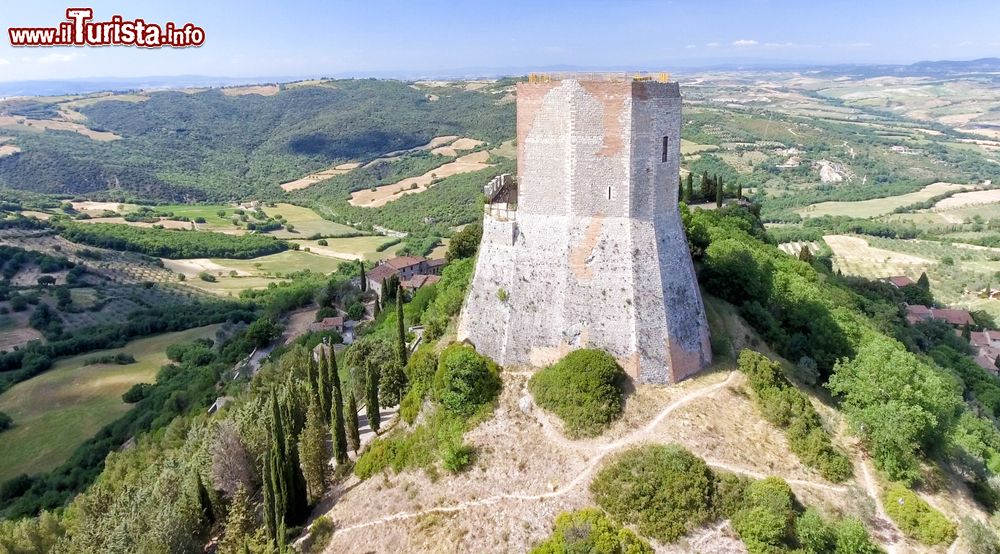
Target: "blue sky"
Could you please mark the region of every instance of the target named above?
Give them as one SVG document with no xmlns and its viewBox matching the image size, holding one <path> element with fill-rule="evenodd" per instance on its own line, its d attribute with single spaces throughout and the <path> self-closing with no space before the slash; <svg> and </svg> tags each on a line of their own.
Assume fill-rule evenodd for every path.
<svg viewBox="0 0 1000 554">
<path fill-rule="evenodd" d="M 268 76 L 320 76 L 346 73 L 362 75 L 401 71 L 435 74 L 470 68 L 524 68 L 562 65 L 601 68 L 625 66 L 666 70 L 722 63 L 907 63 L 928 59 L 967 59 L 1000 55 L 1000 2 L 993 0 L 820 1 L 802 0 L 541 0 L 529 1 L 427 0 L 281 1 L 181 0 L 172 2 L 83 0 L 65 2 L 0 0 L 0 81 L 92 77 L 130 77 L 155 75 Z M 150 51 L 124 47 L 82 48 L 11 48 L 5 30 L 12 26 L 56 26 L 68 6 L 94 8 L 97 21 L 116 15 L 154 22 L 192 22 L 206 29 L 206 45 L 196 49 Z"/>
</svg>

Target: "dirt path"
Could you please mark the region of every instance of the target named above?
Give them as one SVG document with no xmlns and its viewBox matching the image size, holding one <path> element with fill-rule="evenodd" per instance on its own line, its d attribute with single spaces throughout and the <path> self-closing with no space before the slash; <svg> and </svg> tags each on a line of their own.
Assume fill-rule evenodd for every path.
<svg viewBox="0 0 1000 554">
<path fill-rule="evenodd" d="M 646 442 L 656 442 L 659 438 L 656 428 L 672 413 L 697 400 L 708 397 L 737 383 L 740 373 L 732 370 L 722 381 L 691 391 L 672 401 L 641 427 L 610 443 L 602 443 L 600 438 L 582 441 L 567 439 L 545 413 L 531 402 L 529 407 L 521 408 L 539 423 L 546 441 L 558 446 L 586 455 L 588 461 L 572 480 L 547 492 L 536 494 L 512 492 L 446 505 L 411 511 L 398 512 L 371 520 L 337 528 L 336 535 L 377 527 L 390 523 L 417 518 L 431 514 L 445 514 L 510 502 L 544 501 L 558 498 L 573 492 L 587 483 L 606 457 L 627 447 Z M 876 504 L 876 518 L 872 532 L 874 537 L 885 546 L 889 554 L 897 554 L 897 543 L 902 542 L 902 535 L 888 517 L 879 497 L 877 485 L 867 461 L 862 461 L 859 481 Z M 839 494 L 848 494 L 851 489 L 847 486 L 803 479 L 785 479 L 789 484 L 796 487 L 818 489 Z M 722 461 L 705 458 L 706 463 L 713 468 L 758 479 L 766 478 L 768 474 Z M 508 372 L 507 375 L 529 376 L 533 371 Z M 522 391 L 530 399 L 525 379 Z M 954 552 L 958 541 L 948 553 Z"/>
<path fill-rule="evenodd" d="M 345 533 L 380 525 L 391 522 L 414 518 L 433 513 L 445 513 L 456 512 L 475 507 L 493 505 L 506 500 L 533 501 L 556 498 L 571 492 L 586 481 L 607 455 L 630 445 L 653 438 L 653 430 L 671 413 L 693 401 L 709 395 L 730 385 L 738 374 L 732 371 L 727 379 L 702 389 L 690 392 L 668 405 L 642 428 L 611 443 L 599 446 L 590 446 L 595 455 L 573 480 L 550 492 L 539 494 L 523 494 L 513 493 L 497 495 L 477 500 L 461 502 L 451 505 L 393 514 L 369 521 L 337 529 L 336 534 Z M 552 428 L 550 423 L 542 421 L 547 437 L 563 443 L 570 440 L 562 437 Z"/>
</svg>

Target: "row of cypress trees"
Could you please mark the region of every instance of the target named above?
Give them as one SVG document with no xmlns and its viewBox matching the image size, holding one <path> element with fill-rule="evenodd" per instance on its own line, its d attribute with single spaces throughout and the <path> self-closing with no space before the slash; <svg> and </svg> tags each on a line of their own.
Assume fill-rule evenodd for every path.
<svg viewBox="0 0 1000 554">
<path fill-rule="evenodd" d="M 338 466 L 349 462 L 348 450 L 356 452 L 361 448 L 357 404 L 353 390 L 344 391 L 339 375 L 336 357 L 331 346 L 319 349 L 319 357 L 309 356 L 306 386 L 298 386 L 290 379 L 282 386 L 273 388 L 266 401 L 269 420 L 270 447 L 264 456 L 263 469 L 264 522 L 267 534 L 281 553 L 288 551 L 287 528 L 306 519 L 310 506 L 321 500 L 329 483 L 329 459 L 335 458 Z M 402 288 L 397 284 L 395 294 L 397 322 L 397 361 L 387 377 L 402 389 L 407 378 L 402 370 L 407 360 Z M 372 430 L 377 433 L 380 429 L 379 396 L 381 372 L 372 367 L 367 375 L 366 410 Z"/>
</svg>

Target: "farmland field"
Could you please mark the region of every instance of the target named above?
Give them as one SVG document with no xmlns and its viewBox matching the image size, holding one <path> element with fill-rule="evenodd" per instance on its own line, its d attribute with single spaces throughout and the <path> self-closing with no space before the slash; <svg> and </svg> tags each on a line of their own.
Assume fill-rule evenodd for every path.
<svg viewBox="0 0 1000 554">
<path fill-rule="evenodd" d="M 799 212 L 802 217 L 841 216 L 847 216 L 861 218 L 873 217 L 888 214 L 897 208 L 928 200 L 936 196 L 955 190 L 960 190 L 968 186 L 949 183 L 933 183 L 916 192 L 869 200 L 852 202 L 826 202 L 810 205 Z"/>
<path fill-rule="evenodd" d="M 373 208 L 383 206 L 402 195 L 419 193 L 428 189 L 436 179 L 478 171 L 492 166 L 487 163 L 489 156 L 489 152 L 481 151 L 466 155 L 416 177 L 411 177 L 394 184 L 376 187 L 375 190 L 367 189 L 351 193 L 350 204 L 354 206 Z"/>
<path fill-rule="evenodd" d="M 0 482 L 22 473 L 34 474 L 54 468 L 68 458 L 76 447 L 129 409 L 120 396 L 135 383 L 152 382 L 159 368 L 167 362 L 165 351 L 168 346 L 204 337 L 213 339 L 220 324 L 134 340 L 122 348 L 94 352 L 59 361 L 51 370 L 15 386 L 0 396 L 0 410 L 13 417 L 15 426 L 0 436 L 4 448 L 0 448 Z M 124 352 L 134 356 L 137 363 L 126 365 L 83 365 L 89 357 Z"/>
</svg>

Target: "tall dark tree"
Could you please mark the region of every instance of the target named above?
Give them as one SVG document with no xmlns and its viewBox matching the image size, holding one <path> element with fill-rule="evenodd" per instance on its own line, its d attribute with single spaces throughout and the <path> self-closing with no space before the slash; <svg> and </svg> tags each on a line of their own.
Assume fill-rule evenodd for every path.
<svg viewBox="0 0 1000 554">
<path fill-rule="evenodd" d="M 967 341 L 971 341 L 971 329 L 969 324 L 965 324 L 962 329 L 961 335 L 963 339 Z"/>
<path fill-rule="evenodd" d="M 406 333 L 403 309 L 403 304 L 402 300 L 403 296 L 402 288 L 400 285 L 396 290 L 396 307 L 397 329 L 397 360 L 400 366 L 403 367 L 407 364 L 407 352 Z"/>
<path fill-rule="evenodd" d="M 814 260 L 814 257 L 808 245 L 803 245 L 799 252 L 798 259 L 807 263 L 812 264 Z"/>
<path fill-rule="evenodd" d="M 358 268 L 360 280 L 360 287 L 362 292 L 367 292 L 367 283 L 366 274 L 363 261 L 359 259 L 358 262 Z"/>
<path fill-rule="evenodd" d="M 303 474 L 307 487 L 307 492 L 310 503 L 314 504 L 320 500 L 326 489 L 328 464 L 331 455 L 328 443 L 329 430 L 320 411 L 318 399 L 314 396 L 309 403 L 305 426 L 299 438 L 298 448 Z"/>
<path fill-rule="evenodd" d="M 327 355 L 326 354 L 327 346 L 324 342 L 319 351 L 318 374 L 318 381 L 317 386 L 320 410 L 323 415 L 324 422 L 330 425 L 329 416 L 331 412 L 332 389 L 332 385 Z"/>
<path fill-rule="evenodd" d="M 701 195 L 702 199 L 707 200 L 713 197 L 714 190 L 712 181 L 707 172 L 703 172 L 701 179 Z"/>
<path fill-rule="evenodd" d="M 918 279 L 916 284 L 922 289 L 926 291 L 930 291 L 930 285 L 929 280 L 925 272 L 922 272 Z"/>
<path fill-rule="evenodd" d="M 684 199 L 685 203 L 690 203 L 693 199 L 694 195 L 693 186 L 694 177 L 693 172 L 689 172 L 686 178 L 685 184 Z"/>
<path fill-rule="evenodd" d="M 343 394 L 337 366 L 336 357 L 331 347 L 330 362 L 329 364 L 333 390 L 331 422 L 334 453 L 336 457 L 338 465 L 345 464 L 348 462 L 348 447 L 345 428 L 345 420 L 343 410 Z"/>
<path fill-rule="evenodd" d="M 205 486 L 200 474 L 196 476 L 196 481 L 197 495 L 200 509 L 201 509 L 204 521 L 210 526 L 214 524 L 216 520 L 210 495 L 206 487 Z"/>
<path fill-rule="evenodd" d="M 313 353 L 310 353 L 308 358 L 307 375 L 309 383 L 310 393 L 316 400 L 319 405 L 320 401 L 319 370 L 317 360 Z"/>
<path fill-rule="evenodd" d="M 738 183 L 737 194 L 737 199 L 742 199 L 743 197 L 743 190 L 742 183 L 740 183 L 739 185 Z"/>
<path fill-rule="evenodd" d="M 721 180 L 720 180 L 715 183 L 716 193 L 716 207 L 721 208 L 723 204 L 724 192 L 724 186 Z"/>
<path fill-rule="evenodd" d="M 386 304 L 389 300 L 388 278 L 384 278 L 381 283 L 381 290 L 379 296 L 380 307 L 384 309 Z"/>
<path fill-rule="evenodd" d="M 354 392 L 349 390 L 348 394 L 345 414 L 345 419 L 346 435 L 349 448 L 356 454 L 360 448 L 360 435 L 358 421 L 358 413 Z"/>
<path fill-rule="evenodd" d="M 379 388 L 380 371 L 373 366 L 368 369 L 367 375 L 366 392 L 366 412 L 368 417 L 370 428 L 377 434 L 380 429 Z"/>
</svg>

